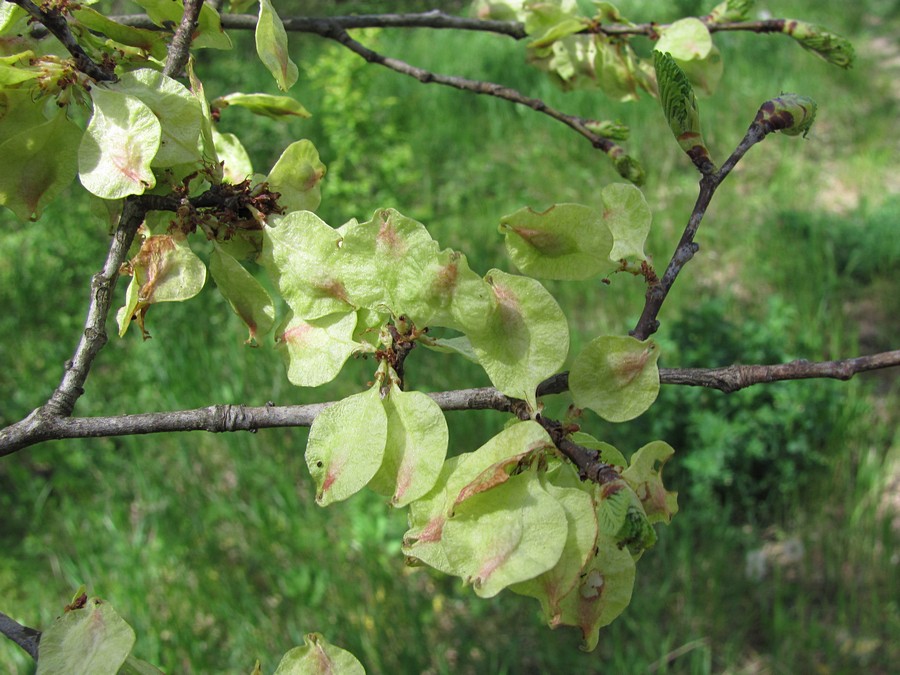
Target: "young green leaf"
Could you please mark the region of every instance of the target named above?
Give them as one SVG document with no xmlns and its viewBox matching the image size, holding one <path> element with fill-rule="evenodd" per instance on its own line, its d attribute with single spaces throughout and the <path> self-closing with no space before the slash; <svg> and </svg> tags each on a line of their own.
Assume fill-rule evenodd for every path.
<svg viewBox="0 0 900 675">
<path fill-rule="evenodd" d="M 42 123 L 27 128 L 0 143 L 0 156 L 7 165 L 16 169 L 0 172 L 0 203 L 10 209 L 22 220 L 34 220 L 40 217 L 43 208 L 71 183 L 77 174 L 78 150 L 82 134 L 81 130 L 68 119 L 65 110 L 58 110 L 53 119 L 46 121 L 42 116 L 37 119 Z"/>
<path fill-rule="evenodd" d="M 138 98 L 153 111 L 161 126 L 161 136 L 159 149 L 152 162 L 153 167 L 167 167 L 195 162 L 200 159 L 199 147 L 202 113 L 198 100 L 188 89 L 175 80 L 156 70 L 144 68 L 122 74 L 118 82 L 113 86 L 115 91 Z"/>
<path fill-rule="evenodd" d="M 276 284 L 281 295 L 298 318 L 308 320 L 353 309 L 345 284 L 333 262 L 339 251 L 341 235 L 309 211 L 295 211 L 280 219 L 273 219 L 274 226 L 267 226 L 263 233 L 263 246 L 260 261 Z"/>
<path fill-rule="evenodd" d="M 628 462 L 620 451 L 615 447 L 608 443 L 603 442 L 584 432 L 580 431 L 571 434 L 569 437 L 572 441 L 585 448 L 598 451 L 600 461 L 623 469 L 628 466 Z"/>
<path fill-rule="evenodd" d="M 287 35 L 282 22 L 275 10 L 270 0 L 260 0 L 260 9 L 255 34 L 256 47 L 259 58 L 274 78 L 279 88 L 283 91 L 287 91 L 298 79 L 299 73 L 297 66 L 290 58 L 288 51 Z"/>
<path fill-rule="evenodd" d="M 83 608 L 68 610 L 42 633 L 39 646 L 37 675 L 54 675 L 64 673 L 68 675 L 115 675 L 126 660 L 135 642 L 135 634 L 132 628 L 119 616 L 111 605 L 98 598 L 89 598 Z"/>
<path fill-rule="evenodd" d="M 624 259 L 646 260 L 644 246 L 651 227 L 652 215 L 642 192 L 634 185 L 615 183 L 606 186 L 601 192 L 601 198 L 604 206 L 603 223 L 611 233 L 612 245 L 607 258 L 615 263 Z"/>
<path fill-rule="evenodd" d="M 554 373 L 562 366 L 568 353 L 569 335 L 565 316 L 550 293 L 535 279 L 507 274 L 499 270 L 492 270 L 484 277 L 491 287 L 497 302 L 484 330 L 469 332 L 469 337 L 481 364 L 496 387 L 506 395 L 526 400 L 536 410 L 536 388 L 539 383 Z"/>
<path fill-rule="evenodd" d="M 821 26 L 802 21 L 792 20 L 784 20 L 783 32 L 791 36 L 805 49 L 811 51 L 828 62 L 843 68 L 850 68 L 855 58 L 855 51 L 851 43 L 846 39 Z"/>
<path fill-rule="evenodd" d="M 255 114 L 278 120 L 284 120 L 291 117 L 308 118 L 312 115 L 296 100 L 288 96 L 278 96 L 262 93 L 244 93 L 236 92 L 215 99 L 212 103 L 213 107 L 222 110 L 230 106 L 236 106 L 245 108 Z"/>
<path fill-rule="evenodd" d="M 414 318 L 418 326 L 442 326 L 465 332 L 484 330 L 496 305 L 496 301 L 490 285 L 479 275 L 472 271 L 464 254 L 445 248 L 430 263 L 422 274 L 422 297 L 418 299 L 424 304 L 419 310 L 423 314 Z M 465 343 L 453 342 L 447 345 L 452 350 L 459 346 L 464 356 L 477 360 L 470 343 L 467 339 Z"/>
<path fill-rule="evenodd" d="M 699 111 L 694 93 L 686 75 L 671 56 L 656 50 L 654 54 L 654 64 L 656 71 L 659 90 L 659 99 L 669 125 L 676 139 L 681 147 L 701 171 L 708 172 L 714 169 L 708 150 L 703 139 L 700 127 Z"/>
<path fill-rule="evenodd" d="M 447 520 L 443 529 L 443 542 L 450 564 L 465 581 L 472 584 L 477 595 L 485 598 L 494 596 L 507 586 L 534 578 L 555 566 L 564 550 L 568 535 L 568 525 L 565 510 L 543 487 L 536 471 L 531 470 L 511 477 L 500 485 L 474 495 L 458 506 L 453 517 Z"/>
<path fill-rule="evenodd" d="M 387 437 L 387 418 L 380 394 L 381 383 L 377 381 L 369 390 L 347 397 L 323 410 L 315 419 L 310 429 L 305 457 L 311 475 L 316 484 L 316 501 L 321 506 L 346 499 L 362 489 L 378 471 L 383 459 Z"/>
<path fill-rule="evenodd" d="M 571 280 L 591 278 L 609 269 L 610 250 L 613 245 L 612 235 L 603 221 L 603 214 L 589 207 L 578 204 L 557 204 L 542 212 L 537 212 L 527 207 L 501 219 L 499 230 L 504 234 L 507 252 L 515 265 L 525 274 L 541 278 Z"/>
<path fill-rule="evenodd" d="M 311 633 L 304 636 L 304 645 L 290 650 L 283 656 L 276 670 L 274 675 L 366 675 L 363 667 L 353 654 L 326 641 L 321 634 Z"/>
<path fill-rule="evenodd" d="M 151 109 L 136 97 L 96 85 L 92 88 L 93 114 L 81 141 L 78 154 L 79 178 L 86 189 L 93 194 L 104 199 L 119 199 L 134 194 L 141 194 L 146 190 L 155 186 L 156 180 L 150 166 L 159 149 L 161 137 L 161 124 Z"/>
<path fill-rule="evenodd" d="M 646 411 L 655 400 L 659 392 L 658 351 L 653 340 L 639 341 L 631 337 L 615 336 L 601 336 L 589 343 L 574 360 L 569 377 L 569 383 L 575 404 L 580 407 L 592 409 L 602 417 L 613 422 L 620 422 L 632 419 Z"/>
<path fill-rule="evenodd" d="M 382 466 L 369 485 L 373 491 L 391 497 L 391 504 L 396 507 L 404 506 L 428 493 L 435 486 L 446 456 L 448 441 L 448 428 L 442 411 L 432 399 L 423 393 L 414 391 L 404 392 L 394 383 L 383 401 L 388 421 L 387 440 Z"/>
<path fill-rule="evenodd" d="M 270 172 L 266 180 L 271 190 L 280 194 L 279 203 L 288 211 L 313 211 L 319 206 L 321 199 L 321 190 L 320 183 L 326 172 L 326 167 L 320 160 L 317 150 L 309 140 L 301 140 L 288 145 Z"/>
<path fill-rule="evenodd" d="M 750 10 L 756 0 L 725 0 L 711 10 L 707 18 L 712 23 L 722 23 L 746 21 L 748 19 Z"/>
<path fill-rule="evenodd" d="M 337 376 L 347 359 L 356 351 L 360 349 L 360 344 L 353 339 L 354 330 L 358 313 L 351 311 L 333 314 L 306 321 L 289 314 L 276 332 L 276 349 L 280 351 L 285 362 L 289 381 L 296 386 L 316 387 L 331 381 Z"/>
<path fill-rule="evenodd" d="M 275 311 L 273 302 L 268 293 L 256 279 L 233 257 L 216 245 L 211 255 L 209 270 L 219 290 L 226 299 L 233 310 L 249 328 L 249 336 L 247 342 L 251 344 L 268 333 L 274 322 Z"/>
</svg>

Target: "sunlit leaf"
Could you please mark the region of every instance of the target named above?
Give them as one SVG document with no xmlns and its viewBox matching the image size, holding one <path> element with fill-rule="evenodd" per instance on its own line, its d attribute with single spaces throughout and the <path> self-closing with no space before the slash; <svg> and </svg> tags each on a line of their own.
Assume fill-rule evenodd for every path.
<svg viewBox="0 0 900 675">
<path fill-rule="evenodd" d="M 572 365 L 569 377 L 569 385 L 576 405 L 583 408 L 590 408 L 609 421 L 620 422 L 635 418 L 648 409 L 656 399 L 659 389 L 659 373 L 657 363 L 660 352 L 652 340 L 639 341 L 631 337 L 619 336 L 601 336 L 590 342 L 578 355 Z"/>
<path fill-rule="evenodd" d="M 448 440 L 448 429 L 443 413 L 437 404 L 427 395 L 417 391 L 404 392 L 394 384 L 383 401 L 388 421 L 387 441 L 382 466 L 369 485 L 372 490 L 390 497 L 392 506 L 402 507 L 430 492 L 437 481 L 446 456 Z"/>
<path fill-rule="evenodd" d="M 326 172 L 325 166 L 320 160 L 315 146 L 309 140 L 300 140 L 289 145 L 283 152 L 266 179 L 271 190 L 280 194 L 279 204 L 289 211 L 313 211 L 318 207 L 321 200 L 321 190 L 320 183 Z"/>
<path fill-rule="evenodd" d="M 484 278 L 492 287 L 497 303 L 484 330 L 469 332 L 469 337 L 481 364 L 497 388 L 506 395 L 525 400 L 536 410 L 536 388 L 539 383 L 557 371 L 562 365 L 568 353 L 569 341 L 568 327 L 564 314 L 548 291 L 535 279 L 507 274 L 499 270 L 491 270 Z"/>
<path fill-rule="evenodd" d="M 82 26 L 92 31 L 102 33 L 116 42 L 143 50 L 159 60 L 164 60 L 167 52 L 167 46 L 164 33 L 125 25 L 113 20 L 89 7 L 81 5 L 71 11 L 72 17 Z"/>
<path fill-rule="evenodd" d="M 310 429 L 305 457 L 311 475 L 316 485 L 316 501 L 321 506 L 346 499 L 362 489 L 374 476 L 382 463 L 387 437 L 387 417 L 380 396 L 380 382 L 376 382 L 369 390 L 348 397 L 328 407 L 316 417 Z"/>
<path fill-rule="evenodd" d="M 287 91 L 298 79 L 299 73 L 297 66 L 289 57 L 287 35 L 282 22 L 275 10 L 270 0 L 260 0 L 260 7 L 258 20 L 255 33 L 256 47 L 259 58 L 273 76 L 279 88 L 283 91 Z"/>
<path fill-rule="evenodd" d="M 212 138 L 217 155 L 224 164 L 223 169 L 223 180 L 236 185 L 253 175 L 253 169 L 248 153 L 236 135 L 229 133 L 220 133 L 213 127 L 212 132 Z"/>
<path fill-rule="evenodd" d="M 686 61 L 705 58 L 712 48 L 712 40 L 708 29 L 704 23 L 696 18 L 690 17 L 679 20 L 660 30 L 660 37 L 654 48 L 660 52 L 670 54 L 676 61 Z"/>
<path fill-rule="evenodd" d="M 449 561 L 456 574 L 473 585 L 476 594 L 482 597 L 492 597 L 509 585 L 531 579 L 555 567 L 565 547 L 568 529 L 565 509 L 543 488 L 535 470 L 510 477 L 507 481 L 473 496 L 457 506 L 455 514 L 444 525 L 443 540 Z"/>
<path fill-rule="evenodd" d="M 256 114 L 274 119 L 281 120 L 292 117 L 307 118 L 312 117 L 308 110 L 296 100 L 288 96 L 278 96 L 262 93 L 244 93 L 236 92 L 218 98 L 213 102 L 213 106 L 221 110 L 231 106 L 236 106 L 245 108 Z"/>
<path fill-rule="evenodd" d="M 103 199 L 118 199 L 134 194 L 140 194 L 157 184 L 150 166 L 159 149 L 161 136 L 161 125 L 151 109 L 136 97 L 107 89 L 100 85 L 95 85 L 91 93 L 93 104 L 93 114 L 81 141 L 78 155 L 80 180 L 88 191 Z"/>
<path fill-rule="evenodd" d="M 265 228 L 263 235 L 263 250 L 260 256 L 260 261 L 277 285 L 281 295 L 296 315 L 300 318 L 309 320 L 331 314 L 346 312 L 353 308 L 343 281 L 330 263 L 337 254 L 341 236 L 310 211 L 291 212 L 283 218 L 274 220 L 275 225 Z"/>
<path fill-rule="evenodd" d="M 158 152 L 151 163 L 155 167 L 165 167 L 193 162 L 200 159 L 199 142 L 202 114 L 200 106 L 195 96 L 180 83 L 156 70 L 145 68 L 122 74 L 118 82 L 113 85 L 115 91 L 138 98 L 153 111 L 161 126 L 161 138 Z"/>
<path fill-rule="evenodd" d="M 281 353 L 286 364 L 289 382 L 298 386 L 315 387 L 331 381 L 337 376 L 346 361 L 361 346 L 353 338 L 357 317 L 356 312 L 349 311 L 329 315 L 306 321 L 289 314 L 276 332 L 276 347 Z"/>
<path fill-rule="evenodd" d="M 609 269 L 610 250 L 613 244 L 611 233 L 604 221 L 602 212 L 579 204 L 558 204 L 542 212 L 537 212 L 529 208 L 522 209 L 501 219 L 499 230 L 504 234 L 507 251 L 514 264 L 525 274 L 541 278 L 572 280 L 591 278 Z"/>
<path fill-rule="evenodd" d="M 601 191 L 601 198 L 604 206 L 603 223 L 610 232 L 613 242 L 607 258 L 612 261 L 627 260 L 646 260 L 644 246 L 651 227 L 652 214 L 643 194 L 637 187 L 627 184 L 617 183 L 608 185 Z"/>
</svg>

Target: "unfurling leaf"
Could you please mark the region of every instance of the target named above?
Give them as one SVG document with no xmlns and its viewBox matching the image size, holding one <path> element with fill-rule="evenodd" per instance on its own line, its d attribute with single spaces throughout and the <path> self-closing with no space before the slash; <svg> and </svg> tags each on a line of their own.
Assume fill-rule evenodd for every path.
<svg viewBox="0 0 900 675">
<path fill-rule="evenodd" d="M 93 114 L 81 141 L 78 155 L 80 180 L 88 191 L 104 199 L 118 199 L 134 194 L 141 194 L 146 190 L 155 186 L 156 180 L 150 166 L 159 149 L 162 130 L 159 121 L 149 106 L 136 97 L 96 85 L 92 88 Z"/>
<path fill-rule="evenodd" d="M 304 139 L 293 143 L 286 148 L 270 172 L 266 180 L 271 190 L 280 194 L 279 204 L 288 211 L 313 211 L 319 206 L 321 199 L 321 190 L 320 183 L 326 172 L 326 167 L 320 160 L 315 146 L 308 140 Z"/>
<path fill-rule="evenodd" d="M 387 439 L 382 466 L 369 485 L 373 491 L 391 497 L 391 504 L 396 507 L 402 507 L 430 492 L 437 481 L 446 456 L 448 441 L 448 428 L 442 411 L 432 399 L 423 393 L 414 391 L 404 392 L 394 383 L 383 401 L 388 420 Z"/>
<path fill-rule="evenodd" d="M 753 123 L 760 125 L 766 134 L 779 130 L 787 135 L 795 136 L 801 134 L 805 137 L 809 131 L 815 119 L 817 108 L 815 101 L 808 97 L 796 94 L 784 94 L 765 102 L 760 108 Z"/>
<path fill-rule="evenodd" d="M 275 10 L 270 0 L 260 0 L 260 9 L 255 34 L 256 47 L 259 58 L 274 78 L 279 88 L 283 91 L 287 91 L 298 79 L 299 73 L 297 66 L 289 57 L 287 35 L 282 22 Z"/>
<path fill-rule="evenodd" d="M 0 204 L 10 209 L 22 220 L 34 220 L 40 217 L 43 208 L 71 183 L 77 173 L 78 150 L 82 132 L 76 125 L 69 121 L 65 110 L 58 110 L 53 119 L 47 121 L 37 112 L 39 124 L 28 127 L 0 143 L 0 156 L 10 169 L 0 172 Z"/>
<path fill-rule="evenodd" d="M 542 212 L 537 212 L 528 207 L 501 218 L 499 230 L 504 234 L 507 252 L 515 265 L 525 274 L 542 278 L 570 280 L 587 279 L 609 270 L 610 251 L 613 246 L 612 236 L 603 219 L 603 214 L 587 206 L 576 204 L 557 204 Z"/>
<path fill-rule="evenodd" d="M 748 19 L 750 10 L 754 4 L 756 0 L 725 0 L 711 10 L 707 18 L 712 23 L 722 23 L 746 21 Z"/>
<path fill-rule="evenodd" d="M 232 309 L 248 327 L 249 331 L 248 343 L 253 343 L 268 333 L 274 322 L 275 311 L 273 302 L 268 293 L 256 279 L 233 257 L 216 246 L 210 258 L 209 270 L 220 291 L 229 303 Z"/>
<path fill-rule="evenodd" d="M 674 453 L 674 448 L 662 441 L 654 441 L 642 447 L 632 455 L 630 465 L 622 474 L 622 478 L 631 486 L 640 500 L 650 523 L 661 522 L 669 523 L 678 510 L 677 493 L 666 490 L 662 482 L 662 468 Z"/>
<path fill-rule="evenodd" d="M 705 173 L 715 169 L 701 134 L 699 112 L 694 92 L 685 74 L 672 57 L 659 51 L 654 51 L 654 64 L 657 75 L 660 102 L 669 125 L 678 143 L 700 170 Z"/>
<path fill-rule="evenodd" d="M 855 50 L 849 41 L 823 27 L 802 21 L 790 19 L 784 19 L 783 32 L 791 36 L 804 48 L 813 52 L 830 63 L 846 69 L 851 67 L 855 58 Z"/>
<path fill-rule="evenodd" d="M 365 675 L 365 669 L 352 653 L 328 643 L 321 634 L 311 633 L 304 636 L 304 645 L 290 650 L 283 656 L 276 670 L 274 675 Z"/>
<path fill-rule="evenodd" d="M 288 96 L 278 96 L 262 93 L 244 93 L 236 92 L 216 99 L 212 102 L 212 106 L 220 110 L 233 106 L 243 107 L 255 114 L 278 120 L 283 120 L 290 117 L 308 118 L 312 115 L 296 100 Z"/>
<path fill-rule="evenodd" d="M 346 499 L 362 489 L 378 471 L 383 459 L 387 437 L 387 417 L 380 396 L 381 382 L 376 382 L 368 391 L 359 393 L 341 400 L 322 411 L 315 419 L 310 429 L 305 457 L 311 475 L 316 484 L 316 501 L 321 506 Z"/>
<path fill-rule="evenodd" d="M 536 388 L 539 383 L 557 371 L 566 359 L 569 345 L 568 325 L 564 314 L 548 291 L 536 279 L 513 275 L 494 269 L 484 277 L 492 288 L 496 301 L 496 307 L 488 318 L 487 326 L 482 331 L 472 331 L 468 334 L 479 360 L 494 385 L 504 394 L 527 401 L 532 409 L 536 410 Z"/>
<path fill-rule="evenodd" d="M 41 636 L 39 645 L 37 675 L 115 675 L 126 660 L 135 642 L 135 632 L 116 612 L 110 604 L 98 598 L 91 598 L 82 606 L 71 609 L 58 618 Z"/>
<path fill-rule="evenodd" d="M 287 367 L 288 381 L 297 386 L 316 387 L 331 381 L 336 377 L 349 357 L 362 346 L 352 338 L 358 316 L 356 312 L 350 311 L 328 315 L 307 321 L 289 314 L 276 332 L 276 348 L 281 352 Z"/>
<path fill-rule="evenodd" d="M 589 343 L 576 357 L 569 375 L 569 383 L 575 404 L 580 407 L 592 409 L 605 419 L 615 422 L 623 422 L 634 418 L 646 411 L 655 400 L 659 392 L 658 350 L 652 340 L 639 341 L 631 337 L 617 336 L 601 336 Z"/>
</svg>

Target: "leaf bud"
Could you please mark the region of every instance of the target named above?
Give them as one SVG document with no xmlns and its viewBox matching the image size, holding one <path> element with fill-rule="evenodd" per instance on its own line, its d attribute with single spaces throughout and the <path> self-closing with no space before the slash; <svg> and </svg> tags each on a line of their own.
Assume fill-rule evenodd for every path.
<svg viewBox="0 0 900 675">
<path fill-rule="evenodd" d="M 715 7 L 706 18 L 711 23 L 723 23 L 745 21 L 748 17 L 755 0 L 725 0 Z"/>
<path fill-rule="evenodd" d="M 797 20 L 789 19 L 784 20 L 783 32 L 796 40 L 804 48 L 815 53 L 826 61 L 845 69 L 851 67 L 855 54 L 852 44 L 846 39 L 832 32 L 821 26 Z"/>
<path fill-rule="evenodd" d="M 806 136 L 815 118 L 817 106 L 814 100 L 806 96 L 795 94 L 784 94 L 780 96 L 769 100 L 762 104 L 753 123 L 760 125 L 764 132 L 768 134 L 774 131 L 781 131 L 786 134 L 794 136 L 802 134 Z"/>
<path fill-rule="evenodd" d="M 606 120 L 601 121 L 595 120 L 589 120 L 585 122 L 585 127 L 594 133 L 602 137 L 617 141 L 624 141 L 628 139 L 630 131 L 629 127 L 621 122 Z"/>
</svg>

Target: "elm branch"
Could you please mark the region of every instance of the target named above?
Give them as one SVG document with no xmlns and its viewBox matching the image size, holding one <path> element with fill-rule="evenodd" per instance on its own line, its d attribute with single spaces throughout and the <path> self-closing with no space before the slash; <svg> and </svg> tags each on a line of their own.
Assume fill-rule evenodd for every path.
<svg viewBox="0 0 900 675">
<path fill-rule="evenodd" d="M 167 51 L 167 56 L 163 73 L 170 77 L 176 77 L 182 72 L 188 61 L 193 34 L 197 27 L 199 14 L 203 5 L 203 0 L 184 0 L 183 5 L 184 9 L 181 22 L 175 32 L 172 40 Z"/>
<path fill-rule="evenodd" d="M 0 633 L 25 650 L 33 660 L 37 661 L 38 657 L 38 649 L 41 633 L 40 631 L 20 624 L 2 612 L 0 612 Z"/>
<path fill-rule="evenodd" d="M 201 431 L 219 433 L 283 427 L 309 427 L 319 413 L 333 402 L 302 405 L 280 406 L 269 404 L 263 406 L 217 405 L 191 410 L 102 417 L 73 417 L 43 414 L 34 419 L 35 412 L 24 420 L 0 431 L 0 457 L 38 443 L 51 440 L 137 435 L 166 432 Z M 757 384 L 800 379 L 823 378 L 846 380 L 861 372 L 900 366 L 900 350 L 827 362 L 794 361 L 789 363 L 766 365 L 736 365 L 719 368 L 660 369 L 660 382 L 667 385 L 703 386 L 729 393 Z M 484 387 L 427 394 L 445 411 L 486 410 L 516 412 L 522 402 L 504 395 L 492 387 Z M 562 373 L 546 380 L 538 389 L 539 396 L 568 391 L 567 373 Z M 579 466 L 590 467 L 589 457 L 576 448 L 566 447 L 563 451 L 579 458 Z"/>
</svg>

